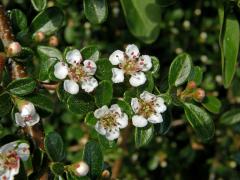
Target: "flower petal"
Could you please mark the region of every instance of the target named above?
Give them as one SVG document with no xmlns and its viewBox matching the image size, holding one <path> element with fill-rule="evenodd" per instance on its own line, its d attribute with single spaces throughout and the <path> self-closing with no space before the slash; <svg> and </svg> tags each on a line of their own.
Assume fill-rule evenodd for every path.
<svg viewBox="0 0 240 180">
<path fill-rule="evenodd" d="M 18 141 L 15 141 L 8 143 L 4 145 L 0 148 L 0 153 L 6 153 L 7 152 L 15 149 L 17 145 Z"/>
<path fill-rule="evenodd" d="M 118 128 L 114 128 L 114 129 L 109 130 L 105 133 L 107 134 L 105 135 L 108 140 L 111 141 L 118 138 L 120 134 L 120 133 Z"/>
<path fill-rule="evenodd" d="M 129 58 L 134 59 L 138 58 L 140 54 L 139 51 L 138 47 L 134 44 L 131 44 L 127 46 L 125 52 Z"/>
<path fill-rule="evenodd" d="M 135 127 L 145 127 L 148 123 L 148 122 L 143 116 L 135 115 L 132 117 L 132 122 Z"/>
<path fill-rule="evenodd" d="M 17 150 L 16 151 L 18 155 L 23 161 L 27 161 L 30 155 L 30 153 L 29 148 L 30 148 L 29 144 L 25 143 L 20 143 L 18 146 Z"/>
<path fill-rule="evenodd" d="M 71 50 L 67 52 L 66 56 L 66 60 L 69 64 L 76 65 L 80 64 L 80 63 L 82 60 L 82 56 L 79 50 L 77 49 L 73 49 L 75 50 Z"/>
<path fill-rule="evenodd" d="M 157 100 L 156 99 L 156 95 L 153 94 L 146 91 L 144 91 L 144 92 L 140 94 L 140 98 L 146 102 L 149 102 Z"/>
<path fill-rule="evenodd" d="M 81 87 L 85 92 L 89 93 L 93 91 L 98 85 L 98 84 L 97 80 L 93 77 L 85 77 L 87 78 L 83 78 L 85 79 L 81 81 Z"/>
<path fill-rule="evenodd" d="M 142 71 L 147 71 L 151 69 L 152 68 L 152 64 L 151 57 L 147 55 L 143 55 L 139 57 L 138 64 Z"/>
<path fill-rule="evenodd" d="M 67 64 L 62 62 L 59 62 L 55 64 L 54 67 L 54 74 L 56 78 L 61 79 L 65 79 L 67 77 L 68 73 L 68 68 Z"/>
<path fill-rule="evenodd" d="M 95 125 L 95 129 L 99 134 L 104 135 L 106 134 L 106 129 L 102 126 L 100 122 L 98 121 Z"/>
<path fill-rule="evenodd" d="M 35 108 L 33 104 L 29 102 L 29 103 L 26 104 L 22 106 L 21 111 L 21 116 L 23 117 L 35 114 L 36 112 Z"/>
<path fill-rule="evenodd" d="M 118 68 L 112 68 L 112 81 L 115 83 L 120 83 L 124 81 L 124 74 L 123 70 L 122 70 Z"/>
<path fill-rule="evenodd" d="M 131 106 L 134 112 L 137 113 L 138 113 L 138 112 L 140 108 L 140 104 L 137 98 L 132 98 L 131 101 Z"/>
<path fill-rule="evenodd" d="M 152 123 L 159 123 L 163 122 L 163 119 L 161 114 L 159 113 L 154 113 L 156 114 L 152 114 L 147 120 Z"/>
<path fill-rule="evenodd" d="M 35 114 L 31 115 L 31 119 L 29 119 L 25 120 L 26 125 L 29 126 L 33 126 L 39 122 L 40 121 L 40 117 L 38 113 L 33 113 Z"/>
<path fill-rule="evenodd" d="M 128 117 L 126 113 L 124 113 L 119 117 L 117 119 L 118 127 L 122 129 L 123 128 L 127 127 L 128 123 Z"/>
<path fill-rule="evenodd" d="M 121 109 L 118 104 L 115 104 L 111 105 L 111 106 L 109 110 L 114 113 L 118 114 L 120 116 L 122 113 Z"/>
<path fill-rule="evenodd" d="M 139 72 L 132 74 L 131 78 L 129 80 L 130 84 L 134 87 L 137 87 L 144 84 L 146 81 L 146 77 L 144 73 L 142 72 Z"/>
<path fill-rule="evenodd" d="M 23 127 L 27 126 L 26 125 L 25 122 L 20 113 L 15 113 L 15 120 L 17 125 Z"/>
<path fill-rule="evenodd" d="M 109 61 L 110 61 L 112 65 L 117 65 L 121 63 L 124 59 L 124 52 L 119 50 L 114 51 L 111 55 L 110 54 Z"/>
<path fill-rule="evenodd" d="M 94 61 L 90 60 L 86 60 L 83 62 L 84 66 L 84 71 L 89 75 L 94 75 L 96 71 L 97 67 Z"/>
<path fill-rule="evenodd" d="M 154 103 L 154 108 L 157 113 L 161 113 L 165 112 L 167 108 L 165 104 L 164 105 L 164 101 L 163 98 L 159 97 L 157 97 L 156 101 Z"/>
<path fill-rule="evenodd" d="M 79 86 L 75 81 L 71 80 L 65 80 L 63 86 L 64 86 L 64 90 L 71 94 L 73 94 L 73 95 L 78 93 L 79 91 Z"/>
<path fill-rule="evenodd" d="M 105 105 L 100 108 L 95 110 L 94 115 L 97 119 L 99 119 L 103 117 L 110 112 L 109 111 L 109 110 L 107 106 Z"/>
</svg>

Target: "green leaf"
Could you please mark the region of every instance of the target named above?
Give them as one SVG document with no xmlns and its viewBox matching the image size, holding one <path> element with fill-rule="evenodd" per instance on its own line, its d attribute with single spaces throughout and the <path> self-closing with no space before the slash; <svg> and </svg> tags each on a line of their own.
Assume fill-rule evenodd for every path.
<svg viewBox="0 0 240 180">
<path fill-rule="evenodd" d="M 120 100 L 119 98 L 116 102 L 123 111 L 127 114 L 129 118 L 133 116 L 133 111 L 130 105 L 131 104 L 129 104 L 124 100 Z"/>
<path fill-rule="evenodd" d="M 239 24 L 238 20 L 236 16 L 232 14 L 227 14 L 226 17 L 225 22 L 225 26 L 223 26 L 224 30 L 223 29 L 222 52 L 223 50 L 222 55 L 223 55 L 222 60 L 222 65 L 223 81 L 224 87 L 227 88 L 230 86 L 236 70 L 236 66 L 238 55 L 239 48 L 240 34 Z"/>
<path fill-rule="evenodd" d="M 214 124 L 210 116 L 201 108 L 193 104 L 189 103 L 184 103 L 184 109 L 186 117 L 188 121 L 195 131 L 200 138 L 202 138 L 202 140 L 206 141 L 212 138 L 214 134 L 215 128 L 214 129 Z"/>
<path fill-rule="evenodd" d="M 94 115 L 93 112 L 91 112 L 87 113 L 87 115 L 85 117 L 84 121 L 87 125 L 91 126 L 95 126 L 95 125 L 97 122 L 97 120 Z"/>
<path fill-rule="evenodd" d="M 56 61 L 57 60 L 61 60 L 63 59 L 62 54 L 59 50 L 53 47 L 43 46 L 38 46 L 37 48 L 37 52 L 40 58 L 39 76 L 39 80 L 43 81 L 48 79 L 48 72 L 50 68 Z"/>
<path fill-rule="evenodd" d="M 128 27 L 131 33 L 136 37 L 144 42 L 149 44 L 154 42 L 157 38 L 159 34 L 160 30 L 160 25 L 161 13 L 160 6 L 154 1 L 156 0 L 145 0 L 140 2 L 139 4 L 139 0 L 121 0 L 121 3 L 125 17 Z"/>
<path fill-rule="evenodd" d="M 140 128 L 135 128 L 135 135 L 134 133 L 135 140 L 135 144 L 137 148 L 141 147 L 148 144 L 151 140 L 153 138 L 154 132 L 154 127 L 151 123 L 151 125 L 146 126 L 148 127 Z"/>
<path fill-rule="evenodd" d="M 89 166 L 90 168 L 90 170 L 88 174 L 91 178 L 91 179 L 95 179 L 96 178 L 101 174 L 103 166 L 103 156 L 102 151 L 99 144 L 97 142 L 93 141 L 89 141 L 85 146 L 84 150 L 83 159 Z"/>
<path fill-rule="evenodd" d="M 112 65 L 108 59 L 101 59 L 96 62 L 97 67 L 96 74 L 95 74 L 98 79 L 103 80 L 110 80 L 111 82 L 112 74 Z"/>
<path fill-rule="evenodd" d="M 84 115 L 91 111 L 94 111 L 95 109 L 95 104 L 93 99 L 90 95 L 82 93 L 77 94 L 79 95 L 74 96 L 70 96 L 67 101 L 67 103 L 68 109 L 72 112 L 80 115 Z"/>
<path fill-rule="evenodd" d="M 233 109 L 226 112 L 220 117 L 220 123 L 226 125 L 233 125 L 240 122 L 240 110 L 239 108 L 237 109 Z"/>
<path fill-rule="evenodd" d="M 45 9 L 47 4 L 47 1 L 45 0 L 31 0 L 31 2 L 33 6 L 36 11 L 41 11 Z"/>
<path fill-rule="evenodd" d="M 186 82 L 191 72 L 192 66 L 192 61 L 190 55 L 189 55 L 185 53 L 179 55 L 172 61 L 169 72 L 169 76 L 168 83 L 169 81 L 169 86 L 175 86 L 177 87 L 181 85 L 185 82 Z"/>
<path fill-rule="evenodd" d="M 15 61 L 24 63 L 25 62 L 31 61 L 34 55 L 34 54 L 33 50 L 27 47 L 22 47 L 22 49 L 20 53 L 17 57 L 14 57 L 14 59 Z"/>
<path fill-rule="evenodd" d="M 163 122 L 162 123 L 158 123 L 153 127 L 155 127 L 155 131 L 157 134 L 164 135 L 169 131 L 171 124 L 171 113 L 169 109 L 166 110 L 168 111 L 166 111 L 162 114 L 163 120 Z"/>
<path fill-rule="evenodd" d="M 51 133 L 48 133 L 44 140 L 44 145 L 47 153 L 49 157 L 52 161 L 57 162 L 61 161 L 65 158 L 65 154 L 64 145 L 63 141 L 61 137 L 58 133 L 54 132 L 49 132 Z"/>
<path fill-rule="evenodd" d="M 172 5 L 176 3 L 178 1 L 176 0 L 158 0 L 157 3 L 162 7 L 164 7 Z"/>
<path fill-rule="evenodd" d="M 81 53 L 83 57 L 84 60 L 89 59 L 95 61 L 97 61 L 99 59 L 100 53 L 97 47 L 95 46 L 86 46 L 88 47 L 83 47 L 85 48 L 81 49 Z"/>
<path fill-rule="evenodd" d="M 102 107 L 104 105 L 109 105 L 111 102 L 113 95 L 113 90 L 112 83 L 110 81 L 104 80 L 102 81 L 101 81 L 95 91 L 95 100 L 96 104 L 98 107 Z"/>
<path fill-rule="evenodd" d="M 188 79 L 189 81 L 193 81 L 197 84 L 195 85 L 200 85 L 202 81 L 203 76 L 203 72 L 201 68 L 202 67 L 196 66 L 194 67 L 193 67 L 190 75 Z"/>
<path fill-rule="evenodd" d="M 49 96 L 46 95 L 42 93 L 35 93 L 37 94 L 33 94 L 26 96 L 24 96 L 24 100 L 25 99 L 33 103 L 36 107 L 41 109 L 50 113 L 54 112 L 53 111 L 54 106 L 52 101 Z"/>
<path fill-rule="evenodd" d="M 220 112 L 221 106 L 221 101 L 217 98 L 214 96 L 206 96 L 203 101 L 202 104 L 207 110 L 211 112 L 216 114 Z"/>
<path fill-rule="evenodd" d="M 83 3 L 84 8 L 84 12 L 86 17 L 90 22 L 94 24 L 98 24 L 102 23 L 106 20 L 108 13 L 108 8 L 106 0 L 84 0 Z"/>
<path fill-rule="evenodd" d="M 18 79 L 11 82 L 7 87 L 7 89 L 11 94 L 19 96 L 22 96 L 32 93 L 36 87 L 36 81 L 35 81 L 31 78 L 20 78 L 22 79 Z"/>
<path fill-rule="evenodd" d="M 154 78 L 158 78 L 159 77 L 160 63 L 159 59 L 157 57 L 153 56 L 151 56 L 152 62 L 153 67 L 152 68 L 151 72 L 152 72 Z"/>
<path fill-rule="evenodd" d="M 66 102 L 71 95 L 67 92 L 64 90 L 64 88 L 63 83 L 60 83 L 57 88 L 56 93 L 57 91 L 57 95 L 60 101 L 65 102 Z"/>
<path fill-rule="evenodd" d="M 51 171 L 56 175 L 60 175 L 64 173 L 64 164 L 62 163 L 57 162 L 55 163 L 51 163 L 50 166 Z"/>
<path fill-rule="evenodd" d="M 27 21 L 26 15 L 20 10 L 18 9 L 14 9 L 12 10 L 11 10 L 9 15 L 10 15 L 11 24 L 14 30 L 17 32 L 27 29 L 28 26 Z"/>
<path fill-rule="evenodd" d="M 33 35 L 38 32 L 42 32 L 46 35 L 50 35 L 57 31 L 61 28 L 62 25 L 64 20 L 64 16 L 63 11 L 56 7 L 50 7 L 39 13 L 33 20 L 30 26 L 30 31 L 31 31 Z"/>
<path fill-rule="evenodd" d="M 101 146 L 106 149 L 111 149 L 116 147 L 117 145 L 116 146 L 116 141 L 110 141 L 107 139 L 106 138 L 106 137 L 98 133 L 98 140 Z"/>
<path fill-rule="evenodd" d="M 12 103 L 10 95 L 7 93 L 4 93 L 0 94 L 0 117 L 2 117 L 6 115 L 11 111 L 12 107 Z"/>
</svg>

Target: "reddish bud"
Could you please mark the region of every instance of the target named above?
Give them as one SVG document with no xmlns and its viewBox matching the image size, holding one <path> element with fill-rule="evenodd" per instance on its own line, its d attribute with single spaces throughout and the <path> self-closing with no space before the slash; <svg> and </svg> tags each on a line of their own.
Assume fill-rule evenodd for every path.
<svg viewBox="0 0 240 180">
<path fill-rule="evenodd" d="M 10 58 L 11 57 L 18 55 L 21 51 L 22 50 L 21 45 L 17 42 L 14 42 L 10 43 L 10 44 L 7 49 L 7 54 Z"/>
<path fill-rule="evenodd" d="M 193 81 L 189 81 L 186 88 L 189 89 L 195 89 L 197 86 L 195 82 Z"/>
<path fill-rule="evenodd" d="M 195 91 L 194 96 L 195 100 L 199 101 L 200 103 L 205 97 L 205 91 L 203 89 L 199 88 Z"/>
<path fill-rule="evenodd" d="M 103 171 L 101 176 L 103 177 L 101 178 L 108 179 L 109 179 L 110 175 L 110 174 L 109 170 L 105 170 Z"/>
<path fill-rule="evenodd" d="M 88 164 L 87 164 L 83 161 L 81 161 L 77 163 L 72 165 L 73 170 L 76 175 L 79 176 L 85 176 L 87 175 L 89 171 L 89 167 Z"/>
<path fill-rule="evenodd" d="M 53 47 L 54 47 L 58 46 L 59 42 L 58 38 L 55 36 L 51 36 L 49 39 L 49 45 Z"/>
<path fill-rule="evenodd" d="M 39 32 L 36 33 L 34 37 L 34 40 L 37 42 L 42 42 L 45 38 L 45 34 L 44 33 L 39 31 Z"/>
</svg>

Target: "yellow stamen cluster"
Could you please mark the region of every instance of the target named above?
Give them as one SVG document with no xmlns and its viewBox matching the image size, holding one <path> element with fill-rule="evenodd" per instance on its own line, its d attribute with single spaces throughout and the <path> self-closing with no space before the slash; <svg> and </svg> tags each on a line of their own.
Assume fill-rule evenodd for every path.
<svg viewBox="0 0 240 180">
<path fill-rule="evenodd" d="M 73 66 L 69 68 L 69 73 L 68 75 L 70 79 L 76 81 L 74 82 L 78 82 L 82 80 L 82 78 L 86 76 L 86 74 L 83 68 L 83 66 L 79 65 L 77 66 Z"/>
<path fill-rule="evenodd" d="M 155 112 L 154 108 L 154 104 L 151 100 L 151 102 L 146 102 L 142 100 L 139 100 L 140 106 L 139 112 L 138 113 L 143 116 L 143 117 L 148 118 Z"/>
<path fill-rule="evenodd" d="M 100 121 L 101 125 L 105 128 L 109 128 L 111 130 L 112 128 L 117 126 L 116 115 L 117 114 L 111 113 L 110 113 L 106 115 L 100 119 Z"/>
</svg>

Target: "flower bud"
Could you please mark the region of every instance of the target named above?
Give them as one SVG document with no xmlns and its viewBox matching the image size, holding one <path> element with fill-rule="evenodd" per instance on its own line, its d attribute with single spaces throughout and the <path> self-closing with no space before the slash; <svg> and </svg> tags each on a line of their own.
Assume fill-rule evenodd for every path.
<svg viewBox="0 0 240 180">
<path fill-rule="evenodd" d="M 187 89 L 191 90 L 196 88 L 197 87 L 195 82 L 193 81 L 189 81 L 186 88 Z"/>
<path fill-rule="evenodd" d="M 195 100 L 199 102 L 201 102 L 205 97 L 205 91 L 203 89 L 199 88 L 195 91 L 194 95 L 193 95 Z"/>
<path fill-rule="evenodd" d="M 102 173 L 101 175 L 103 177 L 101 178 L 108 179 L 110 178 L 110 173 L 108 169 L 107 171 L 106 168 Z"/>
<path fill-rule="evenodd" d="M 89 171 L 89 168 L 88 163 L 87 165 L 84 161 L 80 161 L 80 162 L 73 165 L 74 170 L 73 168 L 75 174 L 78 176 L 86 176 Z"/>
<path fill-rule="evenodd" d="M 45 38 L 45 34 L 42 32 L 40 31 L 36 33 L 34 37 L 34 40 L 37 42 L 42 42 Z"/>
<path fill-rule="evenodd" d="M 21 51 L 22 50 L 21 45 L 17 42 L 14 42 L 10 43 L 10 44 L 7 49 L 7 55 L 11 57 L 18 55 Z"/>
<path fill-rule="evenodd" d="M 49 42 L 48 42 L 50 46 L 54 47 L 58 46 L 59 42 L 58 38 L 56 36 L 52 36 L 49 38 Z"/>
</svg>

